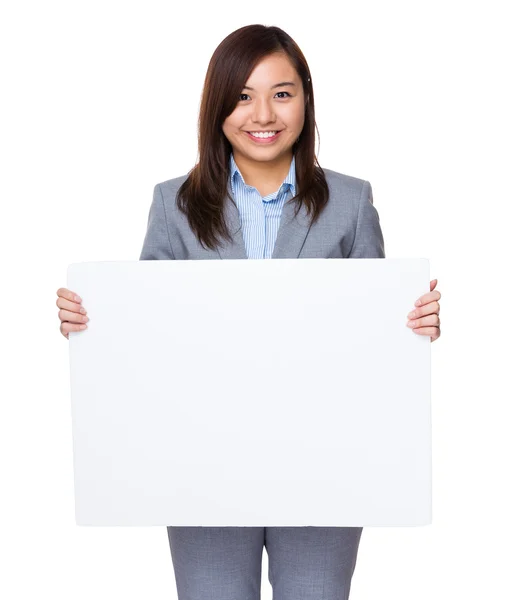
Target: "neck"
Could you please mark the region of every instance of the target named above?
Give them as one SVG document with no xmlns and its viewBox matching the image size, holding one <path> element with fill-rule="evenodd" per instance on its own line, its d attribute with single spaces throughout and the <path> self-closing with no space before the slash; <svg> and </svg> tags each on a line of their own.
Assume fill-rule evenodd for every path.
<svg viewBox="0 0 509 600">
<path fill-rule="evenodd" d="M 273 161 L 255 161 L 238 154 L 234 150 L 233 157 L 238 167 L 246 184 L 255 187 L 263 184 L 266 185 L 270 184 L 276 189 L 280 186 L 288 174 L 294 154 L 291 152 L 278 158 Z"/>
</svg>

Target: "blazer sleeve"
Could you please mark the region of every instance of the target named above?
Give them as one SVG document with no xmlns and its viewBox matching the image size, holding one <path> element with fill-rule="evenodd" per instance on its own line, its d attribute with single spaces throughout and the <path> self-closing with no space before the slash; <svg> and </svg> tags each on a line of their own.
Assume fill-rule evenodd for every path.
<svg viewBox="0 0 509 600">
<path fill-rule="evenodd" d="M 168 229 L 166 214 L 160 184 L 157 184 L 154 189 L 152 202 L 149 213 L 147 229 L 139 260 L 174 260 L 175 258 L 171 246 Z"/>
<path fill-rule="evenodd" d="M 377 211 L 373 204 L 373 197 L 371 185 L 368 181 L 364 181 L 360 196 L 354 241 L 348 258 L 385 258 L 384 240 Z"/>
</svg>

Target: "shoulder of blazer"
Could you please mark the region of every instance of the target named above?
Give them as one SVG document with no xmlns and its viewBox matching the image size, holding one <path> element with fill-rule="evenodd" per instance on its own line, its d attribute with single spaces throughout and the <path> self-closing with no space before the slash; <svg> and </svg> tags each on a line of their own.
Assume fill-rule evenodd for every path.
<svg viewBox="0 0 509 600">
<path fill-rule="evenodd" d="M 189 174 L 185 174 L 187 175 L 182 175 L 162 182 L 157 184 L 160 188 L 164 195 L 171 194 L 175 195 L 178 189 L 184 182 L 188 178 Z"/>
<path fill-rule="evenodd" d="M 331 169 L 322 167 L 329 189 L 331 198 L 342 197 L 359 198 L 360 193 L 366 181 L 363 179 L 345 174 Z M 188 177 L 188 173 L 162 182 L 155 186 L 160 188 L 163 199 L 168 208 L 171 207 L 167 204 L 174 205 L 177 192 L 180 187 Z"/>
<path fill-rule="evenodd" d="M 353 193 L 358 195 L 362 189 L 363 185 L 365 184 L 365 180 L 360 178 L 348 175 L 326 168 L 322 167 L 330 190 L 331 196 L 340 193 Z"/>
</svg>

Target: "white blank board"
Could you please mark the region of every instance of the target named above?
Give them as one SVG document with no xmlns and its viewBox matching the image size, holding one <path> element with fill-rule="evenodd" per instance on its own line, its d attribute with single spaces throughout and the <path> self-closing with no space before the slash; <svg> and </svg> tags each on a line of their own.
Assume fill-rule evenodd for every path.
<svg viewBox="0 0 509 600">
<path fill-rule="evenodd" d="M 89 317 L 88 329 L 69 335 L 76 521 L 78 525 L 179 526 L 417 526 L 431 523 L 431 458 L 430 337 L 415 334 L 405 325 L 416 298 L 429 291 L 429 260 L 423 259 L 274 259 L 266 260 L 142 261 L 72 263 L 68 268 L 67 287 L 81 296 Z"/>
</svg>

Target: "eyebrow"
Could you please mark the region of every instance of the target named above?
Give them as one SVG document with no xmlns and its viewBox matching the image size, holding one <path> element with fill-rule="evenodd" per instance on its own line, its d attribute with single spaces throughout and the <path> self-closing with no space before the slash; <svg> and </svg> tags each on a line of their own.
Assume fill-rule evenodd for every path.
<svg viewBox="0 0 509 600">
<path fill-rule="evenodd" d="M 295 88 L 296 84 L 294 82 L 288 81 L 286 82 L 282 82 L 274 85 L 269 89 L 274 89 L 280 87 L 290 86 L 294 86 Z M 247 89 L 253 91 L 254 91 L 254 88 L 249 87 L 245 85 L 243 89 Z"/>
</svg>

